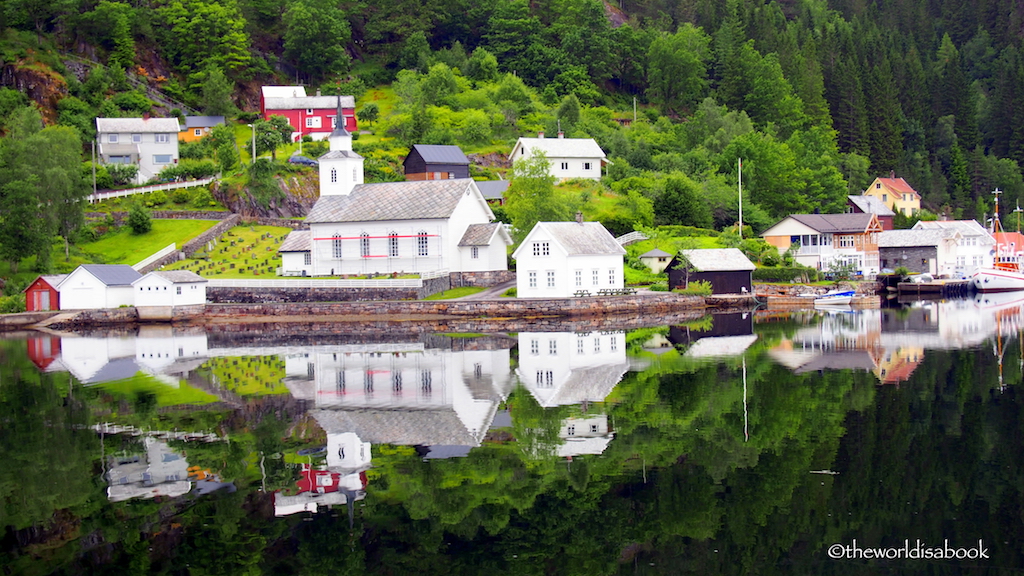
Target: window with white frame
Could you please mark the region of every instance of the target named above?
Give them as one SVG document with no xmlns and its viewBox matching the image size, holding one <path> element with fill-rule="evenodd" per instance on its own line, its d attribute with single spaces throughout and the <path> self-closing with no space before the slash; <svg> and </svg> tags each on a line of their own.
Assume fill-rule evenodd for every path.
<svg viewBox="0 0 1024 576">
<path fill-rule="evenodd" d="M 593 350 L 595 354 L 597 354 L 601 352 L 601 341 L 600 337 L 594 337 L 593 342 L 594 350 Z"/>
<path fill-rule="evenodd" d="M 598 286 L 599 284 L 599 270 L 597 269 L 593 269 L 592 272 L 592 285 L 594 286 Z"/>
<path fill-rule="evenodd" d="M 550 256 L 550 247 L 549 242 L 545 241 L 540 242 L 533 242 L 532 246 L 532 250 L 533 256 Z"/>
<path fill-rule="evenodd" d="M 530 353 L 535 356 L 539 355 L 539 340 L 535 339 L 531 339 L 530 346 Z"/>
<path fill-rule="evenodd" d="M 142 135 L 140 134 L 132 134 L 131 138 L 133 143 L 141 143 L 142 141 Z"/>
<path fill-rule="evenodd" d="M 338 179 L 337 176 L 337 169 L 332 167 L 331 170 L 330 175 L 330 179 L 331 183 L 337 183 Z"/>
<path fill-rule="evenodd" d="M 618 347 L 617 345 L 617 341 L 614 335 L 610 339 L 610 348 L 612 352 L 616 352 Z"/>
<path fill-rule="evenodd" d="M 181 295 L 182 293 L 182 288 L 181 286 L 177 286 L 176 289 L 176 295 Z"/>
<path fill-rule="evenodd" d="M 168 154 L 159 154 L 153 156 L 153 164 L 172 164 L 172 155 Z"/>
<path fill-rule="evenodd" d="M 839 244 L 840 248 L 850 248 L 854 247 L 854 235 L 839 235 Z"/>
<path fill-rule="evenodd" d="M 201 128 L 197 128 L 195 129 L 194 130 L 194 136 L 201 136 L 202 134 L 202 130 Z"/>
<path fill-rule="evenodd" d="M 585 342 L 583 338 L 579 337 L 578 339 L 577 337 L 577 354 L 584 354 L 585 352 Z"/>
<path fill-rule="evenodd" d="M 314 112 L 314 110 L 312 109 L 306 109 L 306 112 L 304 112 L 308 115 L 312 115 Z"/>
<path fill-rule="evenodd" d="M 364 232 L 360 236 L 360 251 L 362 257 L 370 257 L 370 238 L 368 233 Z"/>
<path fill-rule="evenodd" d="M 546 276 L 547 274 L 547 288 L 555 288 L 556 283 L 555 278 L 555 271 L 547 271 Z"/>
<path fill-rule="evenodd" d="M 479 257 L 479 247 L 475 246 L 471 246 L 471 259 L 478 259 Z"/>
<path fill-rule="evenodd" d="M 584 162 L 583 165 L 583 169 L 586 171 L 592 170 L 591 169 L 592 164 L 589 162 Z"/>
<path fill-rule="evenodd" d="M 549 339 L 549 355 L 556 356 L 557 354 L 557 340 L 553 339 Z"/>
<path fill-rule="evenodd" d="M 335 234 L 332 239 L 332 254 L 333 258 L 338 259 L 342 259 L 342 239 L 339 234 Z"/>
<path fill-rule="evenodd" d="M 337 117 L 335 116 L 329 116 L 331 127 L 332 129 L 337 127 Z"/>
<path fill-rule="evenodd" d="M 616 281 L 616 273 L 615 269 L 609 269 L 609 285 L 615 285 Z"/>
<path fill-rule="evenodd" d="M 568 170 L 568 162 L 561 162 L 560 168 L 562 169 L 560 170 Z"/>
<path fill-rule="evenodd" d="M 537 288 L 537 271 L 528 271 L 528 286 L 531 288 Z"/>
<path fill-rule="evenodd" d="M 425 231 L 420 231 L 417 235 L 417 244 L 418 256 L 429 256 L 428 236 Z"/>
<path fill-rule="evenodd" d="M 108 143 L 118 143 L 118 139 L 119 135 L 117 134 L 109 134 L 108 137 Z"/>
<path fill-rule="evenodd" d="M 156 133 L 155 136 L 155 143 L 168 143 L 170 140 L 170 134 L 164 133 Z"/>
<path fill-rule="evenodd" d="M 305 252 L 303 255 L 304 264 L 305 266 L 309 266 L 313 263 L 312 262 L 311 252 Z"/>
<path fill-rule="evenodd" d="M 575 286 L 580 288 L 583 284 L 582 275 L 582 270 L 575 270 Z"/>
<path fill-rule="evenodd" d="M 399 255 L 398 242 L 398 236 L 396 231 L 391 231 L 389 234 L 389 257 L 396 257 Z"/>
<path fill-rule="evenodd" d="M 574 436 L 575 434 L 575 426 L 570 424 L 567 428 L 567 435 L 570 436 Z"/>
</svg>

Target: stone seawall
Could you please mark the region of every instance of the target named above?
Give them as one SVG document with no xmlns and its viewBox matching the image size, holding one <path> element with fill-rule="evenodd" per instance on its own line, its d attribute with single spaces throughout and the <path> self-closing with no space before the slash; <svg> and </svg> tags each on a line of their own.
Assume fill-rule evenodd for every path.
<svg viewBox="0 0 1024 576">
<path fill-rule="evenodd" d="M 493 287 L 507 282 L 516 281 L 516 270 L 497 270 L 495 271 L 465 272 L 451 272 L 451 288 L 466 287 Z"/>
<path fill-rule="evenodd" d="M 305 303 L 380 301 L 400 301 L 417 300 L 452 288 L 450 277 L 439 277 L 425 280 L 421 287 L 393 288 L 370 287 L 364 288 L 315 288 L 301 287 L 297 288 L 245 287 L 207 287 L 207 301 L 213 304 L 250 304 L 283 303 L 292 304 Z"/>
</svg>

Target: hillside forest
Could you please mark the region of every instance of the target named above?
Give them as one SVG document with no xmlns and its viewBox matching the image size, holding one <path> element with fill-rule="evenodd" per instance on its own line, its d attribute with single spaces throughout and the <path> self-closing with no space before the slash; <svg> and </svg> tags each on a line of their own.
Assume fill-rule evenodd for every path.
<svg viewBox="0 0 1024 576">
<path fill-rule="evenodd" d="M 302 83 L 309 93 L 354 94 L 362 131 L 355 149 L 367 158 L 367 180 L 400 179 L 400 159 L 411 144 L 457 144 L 476 157 L 503 157 L 518 137 L 538 132 L 595 138 L 611 160 L 599 191 L 616 199 L 593 216 L 617 233 L 644 226 L 679 224 L 722 230 L 734 226 L 738 217 L 737 186 L 742 161 L 743 219 L 756 234 L 789 212 L 843 212 L 846 194 L 859 194 L 876 176 L 902 176 L 923 195 L 924 217 L 990 218 L 994 188 L 1004 190 L 1003 207 L 1018 204 L 1024 193 L 1020 164 L 1024 159 L 1024 7 L 1009 0 L 891 0 L 883 2 L 848 0 L 721 1 L 717 0 L 514 0 L 495 4 L 456 0 L 390 0 L 333 2 L 322 0 L 54 0 L 2 0 L 0 112 L 5 128 L 0 157 L 0 257 L 7 260 L 30 211 L 19 198 L 46 197 L 45 207 L 63 205 L 86 189 L 89 142 L 95 137 L 95 117 L 208 113 L 253 122 L 260 85 Z M 567 216 L 594 191 L 541 197 L 542 218 Z M 75 214 L 38 219 L 48 235 L 72 241 L 83 220 Z M 241 166 L 239 156 L 215 147 L 181 154 L 212 159 L 227 173 Z M 495 177 L 508 167 L 496 161 L 478 168 L 476 176 Z M 63 152 L 39 154 L 39 145 Z"/>
</svg>

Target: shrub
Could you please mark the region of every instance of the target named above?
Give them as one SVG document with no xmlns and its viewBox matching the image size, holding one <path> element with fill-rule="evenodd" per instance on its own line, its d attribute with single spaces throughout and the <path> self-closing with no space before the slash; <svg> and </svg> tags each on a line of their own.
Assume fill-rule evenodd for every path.
<svg viewBox="0 0 1024 576">
<path fill-rule="evenodd" d="M 669 291 L 667 283 L 657 283 L 649 286 L 649 291 L 665 292 Z"/>
<path fill-rule="evenodd" d="M 797 280 L 806 283 L 814 282 L 818 280 L 819 272 L 809 267 L 797 266 L 791 267 L 777 267 L 773 268 L 765 267 L 755 269 L 752 273 L 752 279 L 757 281 L 778 282 L 791 282 Z"/>
<path fill-rule="evenodd" d="M 217 204 L 212 195 L 206 188 L 200 188 L 193 193 L 192 198 L 192 206 L 197 209 L 207 209 L 211 207 L 215 207 Z"/>
<path fill-rule="evenodd" d="M 131 230 L 132 234 L 139 235 L 149 232 L 152 228 L 152 223 L 149 211 L 145 209 L 140 203 L 134 203 L 129 210 L 127 220 L 127 224 Z"/>
<path fill-rule="evenodd" d="M 135 184 L 135 179 L 138 173 L 138 166 L 133 164 L 122 164 L 116 163 L 106 165 L 106 169 L 114 184 L 121 185 Z"/>
<path fill-rule="evenodd" d="M 25 295 L 20 293 L 9 296 L 4 296 L 0 297 L 0 314 L 22 313 L 26 311 Z"/>
<path fill-rule="evenodd" d="M 517 297 L 517 288 L 513 287 L 505 291 L 502 295 L 504 297 L 510 297 L 514 298 Z"/>
<path fill-rule="evenodd" d="M 675 290 L 675 292 L 686 295 L 709 296 L 712 294 L 712 286 L 709 281 L 701 280 L 697 280 L 688 283 L 686 287 Z"/>
<path fill-rule="evenodd" d="M 185 204 L 189 202 L 191 198 L 191 191 L 186 188 L 179 188 L 172 191 L 171 196 L 172 201 L 177 204 Z"/>
<path fill-rule="evenodd" d="M 160 206 L 167 203 L 168 199 L 166 193 L 163 191 L 159 190 L 153 192 L 148 195 L 148 202 L 153 204 L 155 206 Z"/>
</svg>

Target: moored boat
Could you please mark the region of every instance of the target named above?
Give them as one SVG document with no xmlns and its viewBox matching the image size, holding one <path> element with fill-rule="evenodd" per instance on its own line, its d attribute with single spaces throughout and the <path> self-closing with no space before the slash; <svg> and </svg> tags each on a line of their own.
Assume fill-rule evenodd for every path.
<svg viewBox="0 0 1024 576">
<path fill-rule="evenodd" d="M 840 291 L 825 293 L 827 294 L 814 298 L 814 306 L 826 306 L 847 305 L 851 304 L 856 291 L 850 290 L 848 291 Z"/>
<path fill-rule="evenodd" d="M 999 195 L 1001 191 L 997 189 L 992 193 L 996 196 L 992 232 L 997 241 L 993 265 L 991 268 L 982 268 L 976 271 L 971 277 L 972 286 L 979 292 L 1002 292 L 1024 290 L 1024 247 L 1008 239 L 1012 233 L 1005 233 L 1001 227 L 999 216 Z M 1019 232 L 1014 236 L 1020 236 Z"/>
</svg>

